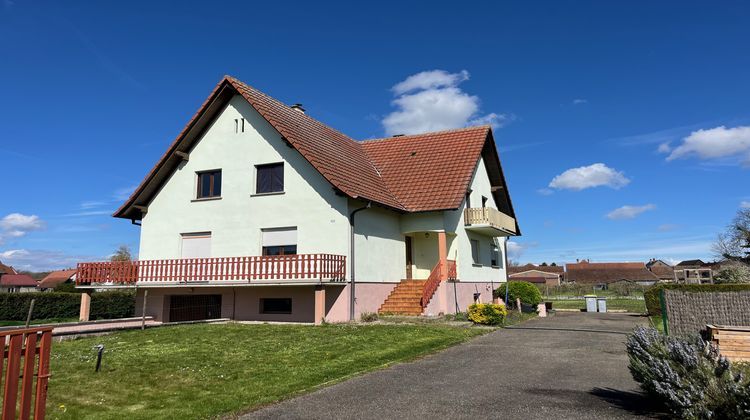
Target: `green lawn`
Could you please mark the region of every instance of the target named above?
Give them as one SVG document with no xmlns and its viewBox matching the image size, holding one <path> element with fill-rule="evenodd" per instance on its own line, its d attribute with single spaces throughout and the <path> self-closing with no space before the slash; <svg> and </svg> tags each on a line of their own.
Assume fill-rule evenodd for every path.
<svg viewBox="0 0 750 420">
<path fill-rule="evenodd" d="M 327 325 L 318 327 L 287 325 L 200 324 L 124 332 L 105 336 L 58 342 L 53 345 L 48 405 L 48 418 L 126 418 L 130 419 L 179 418 L 202 418 L 240 411 L 266 404 L 393 363 L 412 359 L 461 342 L 489 330 L 485 329 L 422 325 Z M 96 353 L 93 347 L 98 344 L 105 345 L 102 372 L 94 373 Z"/>
<path fill-rule="evenodd" d="M 646 313 L 645 300 L 609 298 L 607 300 L 607 310 L 625 310 L 629 312 L 640 313 Z M 583 299 L 554 300 L 548 299 L 544 300 L 553 302 L 553 309 L 585 309 L 586 305 Z"/>
<path fill-rule="evenodd" d="M 36 325 L 41 324 L 63 323 L 70 322 L 77 322 L 79 318 L 52 318 L 48 319 L 39 319 L 31 320 L 30 324 Z M 14 321 L 0 320 L 0 327 L 9 326 L 24 326 L 26 321 Z"/>
</svg>

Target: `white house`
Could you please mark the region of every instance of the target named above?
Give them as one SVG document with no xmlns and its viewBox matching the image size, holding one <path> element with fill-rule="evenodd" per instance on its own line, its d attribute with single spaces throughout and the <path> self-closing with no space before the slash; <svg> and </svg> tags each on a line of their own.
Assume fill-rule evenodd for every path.
<svg viewBox="0 0 750 420">
<path fill-rule="evenodd" d="M 146 313 L 162 321 L 174 321 L 224 317 L 239 320 L 312 321 L 346 321 L 368 311 L 433 314 L 463 311 L 475 300 L 489 302 L 498 283 L 506 281 L 506 238 L 520 234 L 490 126 L 482 126 L 417 135 L 357 141 L 306 115 L 300 105 L 288 106 L 233 78 L 225 77 L 125 204 L 114 215 L 141 227 L 139 259 L 133 262 L 79 263 L 76 279 L 78 287 L 137 287 L 140 308 L 146 293 Z"/>
</svg>

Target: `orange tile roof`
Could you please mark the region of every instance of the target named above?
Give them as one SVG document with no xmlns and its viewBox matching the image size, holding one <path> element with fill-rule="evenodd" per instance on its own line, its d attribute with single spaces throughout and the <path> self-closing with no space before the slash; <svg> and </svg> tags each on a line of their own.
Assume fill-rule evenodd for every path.
<svg viewBox="0 0 750 420">
<path fill-rule="evenodd" d="M 408 211 L 420 211 L 454 209 L 460 207 L 468 188 L 490 130 L 489 126 L 479 126 L 462 129 L 365 141 L 361 143 L 379 171 L 383 181 L 395 197 Z"/>
<path fill-rule="evenodd" d="M 44 288 L 53 288 L 60 284 L 64 283 L 77 273 L 75 269 L 70 270 L 62 270 L 50 272 L 46 277 L 39 282 L 39 287 Z"/>
<path fill-rule="evenodd" d="M 4 274 L 0 276 L 0 285 L 7 287 L 37 287 L 37 282 L 30 275 L 26 274 Z"/>
<path fill-rule="evenodd" d="M 488 172 L 497 172 L 493 185 L 505 184 L 496 150 L 487 151 L 494 148 L 490 126 L 483 126 L 423 134 L 362 141 L 357 141 L 336 130 L 232 77 L 226 76 L 128 200 L 115 212 L 114 216 L 132 219 L 141 219 L 140 213 L 134 205 L 146 206 L 158 189 L 179 163 L 175 151 L 188 151 L 192 144 L 191 132 L 200 130 L 204 114 L 218 113 L 218 101 L 226 101 L 235 93 L 242 95 L 280 134 L 298 152 L 336 188 L 349 197 L 369 201 L 400 211 L 410 212 L 453 209 L 460 206 L 479 160 L 485 154 L 494 160 L 488 164 Z M 503 210 L 514 217 L 507 188 L 503 188 Z"/>
</svg>

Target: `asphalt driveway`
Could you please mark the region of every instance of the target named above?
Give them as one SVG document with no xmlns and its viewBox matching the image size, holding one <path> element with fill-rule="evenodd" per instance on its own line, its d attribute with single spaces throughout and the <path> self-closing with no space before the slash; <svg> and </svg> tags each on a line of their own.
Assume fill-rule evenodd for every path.
<svg viewBox="0 0 750 420">
<path fill-rule="evenodd" d="M 628 371 L 624 343 L 627 335 L 637 324 L 647 322 L 642 317 L 620 314 L 559 313 L 549 318 L 531 320 L 515 328 L 500 330 L 431 356 L 352 379 L 342 383 L 247 414 L 242 418 L 331 419 L 492 418 L 545 419 L 625 419 L 651 415 L 649 402 L 639 392 Z"/>
</svg>

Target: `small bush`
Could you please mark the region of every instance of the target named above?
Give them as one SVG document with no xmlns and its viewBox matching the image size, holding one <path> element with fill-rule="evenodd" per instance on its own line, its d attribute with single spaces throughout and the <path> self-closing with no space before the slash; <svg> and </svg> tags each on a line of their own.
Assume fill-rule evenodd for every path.
<svg viewBox="0 0 750 420">
<path fill-rule="evenodd" d="M 722 268 L 714 278 L 715 283 L 720 284 L 737 284 L 750 283 L 750 268 L 745 264 L 735 262 L 727 265 L 726 267 Z"/>
<path fill-rule="evenodd" d="M 71 293 L 81 293 L 84 291 L 81 289 L 76 289 L 75 284 L 71 282 L 66 282 L 64 283 L 58 284 L 53 290 L 54 292 Z"/>
<path fill-rule="evenodd" d="M 743 291 L 750 290 L 750 284 L 705 284 L 703 285 L 695 284 L 658 283 L 645 290 L 644 294 L 645 303 L 650 316 L 661 315 L 661 308 L 659 294 L 661 289 L 678 290 L 688 292 L 722 292 Z"/>
<path fill-rule="evenodd" d="M 521 302 L 529 305 L 536 306 L 542 301 L 541 293 L 537 287 L 531 283 L 522 281 L 510 281 L 500 287 L 494 291 L 494 296 L 504 300 L 506 295 L 506 288 L 507 286 L 508 301 L 510 305 L 515 305 L 516 299 L 520 298 Z"/>
<path fill-rule="evenodd" d="M 377 313 L 373 312 L 363 312 L 360 317 L 362 323 L 363 322 L 374 322 L 378 320 L 379 318 Z"/>
<path fill-rule="evenodd" d="M 507 311 L 505 305 L 493 304 L 476 303 L 469 306 L 468 315 L 468 319 L 476 324 L 491 325 L 501 325 L 507 315 Z"/>
<path fill-rule="evenodd" d="M 715 347 L 696 336 L 688 339 L 662 335 L 652 328 L 639 327 L 628 339 L 626 346 L 630 361 L 629 368 L 634 379 L 639 382 L 643 390 L 663 403 L 675 417 L 685 419 L 745 419 L 750 418 L 750 379 L 725 358 L 719 356 Z"/>
</svg>

